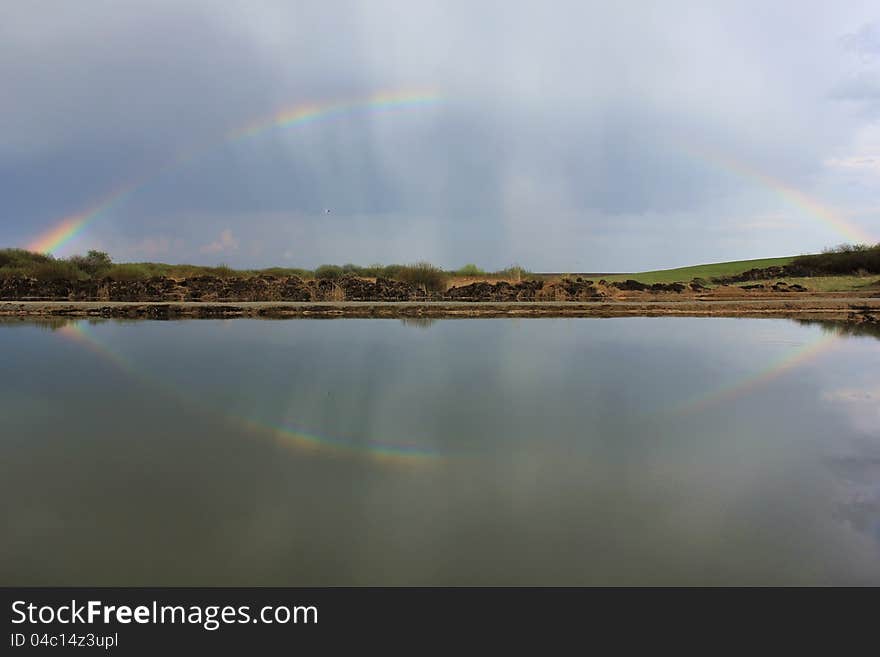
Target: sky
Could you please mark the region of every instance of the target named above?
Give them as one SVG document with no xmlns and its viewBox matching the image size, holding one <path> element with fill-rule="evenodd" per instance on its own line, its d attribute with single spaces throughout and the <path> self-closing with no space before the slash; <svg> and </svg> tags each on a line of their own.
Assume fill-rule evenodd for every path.
<svg viewBox="0 0 880 657">
<path fill-rule="evenodd" d="M 716 261 L 798 254 L 845 242 L 880 241 L 880 15 L 876 2 L 780 0 L 626 2 L 561 1 L 213 0 L 9 0 L 0 6 L 0 246 L 35 248 L 63 256 L 99 248 L 118 261 L 159 261 L 249 267 L 430 261 L 450 269 L 470 262 L 494 270 L 516 263 L 534 271 L 575 272 L 637 271 Z"/>
</svg>

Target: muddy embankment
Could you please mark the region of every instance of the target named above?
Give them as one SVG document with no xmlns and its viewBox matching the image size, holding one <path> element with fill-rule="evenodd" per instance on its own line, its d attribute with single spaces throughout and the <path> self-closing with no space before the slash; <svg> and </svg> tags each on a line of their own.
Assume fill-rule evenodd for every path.
<svg viewBox="0 0 880 657">
<path fill-rule="evenodd" d="M 660 283 L 648 285 L 632 280 L 617 282 L 597 281 L 581 278 L 563 278 L 555 281 L 529 280 L 516 283 L 505 282 L 475 282 L 467 285 L 450 287 L 443 292 L 432 292 L 408 283 L 382 278 L 370 279 L 348 276 L 335 280 L 304 280 L 295 276 L 285 277 L 259 276 L 247 278 L 224 278 L 205 276 L 178 280 L 162 277 L 131 281 L 118 281 L 110 279 L 82 281 L 42 281 L 31 278 L 0 279 L 0 301 L 101 301 L 124 302 L 317 302 L 360 301 L 388 302 L 409 301 L 526 302 L 549 301 L 587 301 L 647 295 L 674 295 L 707 293 L 708 289 L 696 280 L 689 283 Z M 798 286 L 790 286 L 780 283 L 787 292 L 805 291 Z"/>
<path fill-rule="evenodd" d="M 598 317 L 670 315 L 827 318 L 861 322 L 876 322 L 880 311 L 880 294 L 815 294 L 780 281 L 741 287 L 723 285 L 709 289 L 700 282 L 645 285 L 633 280 L 618 282 L 596 281 L 580 278 L 564 278 L 556 281 L 480 282 L 451 287 L 442 293 L 431 293 L 407 283 L 380 278 L 372 280 L 349 276 L 334 280 L 306 280 L 296 277 L 217 278 L 208 276 L 179 280 L 160 277 L 139 281 L 41 281 L 25 278 L 0 280 L 0 316 L 110 317 L 129 318 L 328 317 Z"/>
<path fill-rule="evenodd" d="M 156 277 L 144 280 L 118 281 L 110 279 L 82 281 L 41 281 L 31 278 L 11 278 L 0 281 L 0 300 L 155 302 L 283 301 L 317 301 L 372 300 L 399 301 L 409 300 L 417 296 L 417 290 L 405 283 L 381 278 L 373 281 L 350 277 L 338 281 L 322 280 L 304 280 L 295 276 L 287 277 L 262 276 L 246 278 L 221 278 L 210 275 L 179 280 L 163 277 Z"/>
</svg>

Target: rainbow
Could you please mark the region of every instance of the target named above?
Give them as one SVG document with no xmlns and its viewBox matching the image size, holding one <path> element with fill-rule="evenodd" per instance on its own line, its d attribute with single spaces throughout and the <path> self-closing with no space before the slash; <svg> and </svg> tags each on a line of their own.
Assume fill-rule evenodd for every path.
<svg viewBox="0 0 880 657">
<path fill-rule="evenodd" d="M 50 253 L 60 248 L 80 233 L 94 220 L 120 205 L 134 194 L 170 171 L 196 159 L 217 148 L 262 134 L 273 129 L 301 125 L 362 109 L 380 110 L 427 105 L 440 101 L 443 97 L 435 90 L 403 90 L 377 93 L 360 98 L 319 103 L 311 102 L 281 109 L 269 115 L 250 120 L 243 125 L 227 131 L 218 139 L 203 145 L 182 150 L 154 171 L 134 181 L 123 184 L 102 197 L 88 208 L 62 218 L 28 245 L 29 250 L 44 253 Z"/>
<path fill-rule="evenodd" d="M 136 186 L 131 184 L 126 184 L 106 195 L 91 207 L 78 213 L 64 217 L 55 225 L 28 245 L 29 250 L 42 253 L 49 253 L 59 248 L 75 237 L 90 221 L 120 204 L 133 192 Z"/>
<path fill-rule="evenodd" d="M 185 392 L 156 379 L 146 377 L 125 357 L 101 343 L 87 328 L 87 321 L 64 325 L 58 330 L 59 334 L 85 347 L 126 375 L 175 399 L 184 401 L 189 407 L 198 409 L 207 416 L 218 417 L 251 433 L 268 435 L 281 445 L 299 449 L 367 459 L 382 463 L 398 465 L 434 465 L 442 463 L 449 458 L 439 453 L 416 445 L 403 443 L 370 443 L 365 445 L 338 438 L 322 436 L 293 427 L 273 425 L 209 408 L 202 402 Z M 759 371 L 710 392 L 682 402 L 671 410 L 671 415 L 687 415 L 697 413 L 714 405 L 733 400 L 747 394 L 828 352 L 839 344 L 837 333 L 825 333 L 771 363 Z"/>
<path fill-rule="evenodd" d="M 711 406 L 724 402 L 728 402 L 761 387 L 771 381 L 827 352 L 837 344 L 837 335 L 833 333 L 824 334 L 787 354 L 780 358 L 773 361 L 765 368 L 740 380 L 728 384 L 716 390 L 686 401 L 675 407 L 673 414 L 689 414 L 701 411 Z"/>
<path fill-rule="evenodd" d="M 117 369 L 129 376 L 134 376 L 135 371 L 128 361 L 115 352 L 109 349 L 92 337 L 85 327 L 86 322 L 79 322 L 71 324 L 65 324 L 56 330 L 58 334 L 84 347 L 96 355 L 100 358 L 109 362 Z"/>
<path fill-rule="evenodd" d="M 225 411 L 210 408 L 192 395 L 155 378 L 145 376 L 123 355 L 103 344 L 87 327 L 87 322 L 81 321 L 71 324 L 67 324 L 58 329 L 58 334 L 86 348 L 130 378 L 186 404 L 190 408 L 195 408 L 205 415 L 221 419 L 250 433 L 268 435 L 281 445 L 314 452 L 367 459 L 384 464 L 412 466 L 417 465 L 434 465 L 444 462 L 445 457 L 438 452 L 412 444 L 375 442 L 362 444 L 339 438 L 321 436 L 289 426 L 275 426 L 250 418 L 233 415 Z"/>
<path fill-rule="evenodd" d="M 863 244 L 874 244 L 877 240 L 862 228 L 846 219 L 843 215 L 803 192 L 782 181 L 731 157 L 704 149 L 685 146 L 683 151 L 693 158 L 710 163 L 718 168 L 740 177 L 753 181 L 770 190 L 792 205 L 818 220 L 851 242 Z"/>
</svg>

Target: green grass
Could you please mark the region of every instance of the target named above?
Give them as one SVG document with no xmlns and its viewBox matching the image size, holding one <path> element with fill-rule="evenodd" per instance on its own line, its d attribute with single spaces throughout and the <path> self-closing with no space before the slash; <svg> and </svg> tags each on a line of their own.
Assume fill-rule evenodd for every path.
<svg viewBox="0 0 880 657">
<path fill-rule="evenodd" d="M 759 281 L 751 281 L 735 284 L 739 286 L 766 283 L 771 284 L 781 280 L 790 285 L 798 284 L 806 288 L 810 291 L 821 292 L 880 292 L 880 277 L 874 276 L 817 276 L 815 277 L 786 277 L 778 279 Z"/>
<path fill-rule="evenodd" d="M 603 276 L 607 281 L 620 281 L 631 279 L 647 284 L 659 283 L 686 282 L 696 278 L 701 278 L 707 280 L 716 277 L 735 275 L 751 269 L 785 265 L 791 262 L 794 257 L 786 257 L 758 259 L 707 264 L 671 269 L 625 274 Z"/>
</svg>

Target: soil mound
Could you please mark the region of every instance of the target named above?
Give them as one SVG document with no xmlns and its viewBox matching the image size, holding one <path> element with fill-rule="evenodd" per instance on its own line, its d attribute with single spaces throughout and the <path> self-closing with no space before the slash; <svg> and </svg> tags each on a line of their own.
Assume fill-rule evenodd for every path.
<svg viewBox="0 0 880 657">
<path fill-rule="evenodd" d="M 465 301 L 514 302 L 543 301 L 587 301 L 626 296 L 632 293 L 660 294 L 689 292 L 712 293 L 703 281 L 646 284 L 632 279 L 620 282 L 595 281 L 578 277 L 568 277 L 550 282 L 531 280 L 514 283 L 503 281 L 493 283 L 481 281 L 450 288 L 444 293 L 430 293 L 409 283 L 379 277 L 373 280 L 347 275 L 337 279 L 304 280 L 296 276 L 282 277 L 263 275 L 248 278 L 232 277 L 200 276 L 179 280 L 163 277 L 126 281 L 109 279 L 84 281 L 44 281 L 23 277 L 0 279 L 0 300 L 122 301 L 133 302 L 168 302 L 199 301 L 204 302 L 327 301 Z M 748 290 L 795 292 L 806 291 L 804 287 L 779 281 L 774 284 L 757 283 L 736 288 L 736 293 Z M 726 286 L 728 292 L 735 288 Z"/>
<path fill-rule="evenodd" d="M 713 283 L 725 285 L 734 283 L 755 281 L 789 277 L 807 277 L 818 275 L 819 272 L 801 265 L 790 264 L 782 266 L 773 266 L 765 268 L 754 268 L 736 275 L 712 278 Z"/>
<path fill-rule="evenodd" d="M 609 283 L 609 285 L 623 291 L 643 291 L 655 293 L 662 293 L 669 292 L 680 293 L 688 289 L 687 285 L 680 282 L 647 284 L 631 279 L 626 279 L 628 280 Z M 604 284 L 604 281 L 599 282 Z"/>
<path fill-rule="evenodd" d="M 108 279 L 97 281 L 41 281 L 31 278 L 10 278 L 0 280 L 0 300 L 128 301 L 202 301 L 206 302 L 229 301 L 400 301 L 425 299 L 426 295 L 415 287 L 405 283 L 381 278 L 371 281 L 350 276 L 337 280 L 304 280 L 295 276 L 286 277 L 260 276 L 248 278 L 222 278 L 211 276 L 200 276 L 179 280 L 163 277 L 156 277 L 143 280 L 123 281 Z"/>
<path fill-rule="evenodd" d="M 544 282 L 531 280 L 513 284 L 505 281 L 501 281 L 493 284 L 484 281 L 472 283 L 467 285 L 449 288 L 443 295 L 443 299 L 459 301 L 493 301 L 498 302 L 521 301 L 533 301 L 537 299 L 544 288 Z"/>
</svg>

